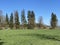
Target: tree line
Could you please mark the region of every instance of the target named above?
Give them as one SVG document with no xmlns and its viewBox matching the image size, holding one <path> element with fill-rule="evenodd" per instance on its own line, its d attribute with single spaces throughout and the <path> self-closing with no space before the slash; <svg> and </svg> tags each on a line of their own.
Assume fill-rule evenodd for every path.
<svg viewBox="0 0 60 45">
<path fill-rule="evenodd" d="M 40 29 L 42 28 L 46 28 L 46 27 L 43 23 L 43 19 L 41 15 L 39 18 L 39 20 L 37 24 L 35 21 L 36 20 L 34 11 L 30 11 L 30 9 L 27 13 L 27 21 L 26 19 L 25 12 L 24 8 L 21 12 L 21 23 L 19 19 L 19 15 L 18 11 L 13 12 L 15 13 L 12 12 L 10 15 L 10 18 L 6 12 L 6 16 L 2 15 L 2 11 L 0 11 L 0 29 L 3 29 L 1 28 L 6 29 L 8 28 L 13 29 L 35 29 L 36 27 Z M 51 29 L 55 29 L 57 26 L 58 19 L 57 18 L 56 13 L 55 15 L 52 11 L 50 22 L 50 24 L 49 28 Z"/>
</svg>

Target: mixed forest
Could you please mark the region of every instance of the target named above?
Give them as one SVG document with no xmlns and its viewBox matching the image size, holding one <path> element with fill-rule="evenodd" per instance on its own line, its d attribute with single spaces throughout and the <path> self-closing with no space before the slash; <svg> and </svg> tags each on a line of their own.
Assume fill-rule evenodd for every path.
<svg viewBox="0 0 60 45">
<path fill-rule="evenodd" d="M 43 17 L 41 16 L 38 19 L 38 23 L 36 23 L 36 18 L 35 17 L 36 17 L 35 12 L 33 10 L 31 11 L 29 10 L 27 11 L 27 18 L 25 14 L 25 10 L 24 9 L 21 11 L 21 14 L 19 18 L 19 12 L 17 10 L 13 12 L 12 11 L 9 17 L 9 14 L 7 13 L 4 16 L 2 12 L 4 11 L 0 10 L 0 28 L 1 30 L 10 28 L 9 29 L 36 29 L 37 28 L 37 29 L 54 29 L 57 28 L 58 25 L 57 24 L 58 24 L 58 18 L 57 18 L 57 15 L 55 14 L 53 12 L 51 13 L 51 17 L 50 18 L 52 18 L 50 19 L 50 25 L 49 26 L 44 24 L 44 22 L 43 22 Z M 21 17 L 21 18 L 20 17 Z M 46 20 L 47 20 L 47 19 Z"/>
</svg>

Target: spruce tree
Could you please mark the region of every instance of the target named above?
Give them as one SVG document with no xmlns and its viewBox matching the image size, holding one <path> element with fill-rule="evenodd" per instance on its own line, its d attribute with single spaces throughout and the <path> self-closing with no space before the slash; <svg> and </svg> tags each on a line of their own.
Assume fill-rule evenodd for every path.
<svg viewBox="0 0 60 45">
<path fill-rule="evenodd" d="M 12 30 L 13 26 L 13 13 L 11 13 L 10 18 L 10 27 Z"/>
<path fill-rule="evenodd" d="M 25 15 L 25 11 L 23 10 L 22 9 L 21 16 L 21 23 L 23 27 L 24 29 L 27 23 Z"/>
<path fill-rule="evenodd" d="M 19 23 L 20 25 L 19 20 L 19 16 L 18 11 L 15 11 L 15 26 L 17 30 L 20 26 Z"/>
<path fill-rule="evenodd" d="M 34 11 L 31 11 L 31 23 L 33 29 L 35 26 L 35 16 Z"/>
<path fill-rule="evenodd" d="M 53 29 L 57 26 L 57 22 L 58 20 L 56 14 L 52 13 L 51 16 L 51 21 L 50 25 L 51 23 L 51 28 L 53 28 Z"/>
<path fill-rule="evenodd" d="M 28 29 L 33 29 L 35 25 L 35 15 L 33 11 L 28 11 Z"/>
<path fill-rule="evenodd" d="M 31 15 L 30 17 L 31 14 L 30 13 L 32 12 L 28 11 L 28 17 L 27 15 L 28 21 L 28 29 L 30 29 L 31 28 L 30 23 L 31 17 L 30 19 Z"/>
<path fill-rule="evenodd" d="M 6 15 L 6 27 L 9 27 L 9 20 L 7 12 Z"/>
</svg>

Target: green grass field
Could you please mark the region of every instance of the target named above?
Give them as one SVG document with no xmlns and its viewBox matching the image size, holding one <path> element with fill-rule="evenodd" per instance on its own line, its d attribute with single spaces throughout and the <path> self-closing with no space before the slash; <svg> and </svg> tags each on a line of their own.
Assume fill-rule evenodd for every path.
<svg viewBox="0 0 60 45">
<path fill-rule="evenodd" d="M 29 30 L 25 29 L 27 30 L 0 30 L 0 45 L 60 45 L 60 30 Z"/>
</svg>

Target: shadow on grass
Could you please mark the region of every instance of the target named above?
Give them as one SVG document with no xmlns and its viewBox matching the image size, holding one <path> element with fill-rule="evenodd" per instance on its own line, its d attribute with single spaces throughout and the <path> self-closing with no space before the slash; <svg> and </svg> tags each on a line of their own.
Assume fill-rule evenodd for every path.
<svg viewBox="0 0 60 45">
<path fill-rule="evenodd" d="M 0 42 L 0 45 L 3 45 L 4 42 Z"/>
<path fill-rule="evenodd" d="M 4 45 L 2 44 L 5 43 L 0 41 L 0 44 L 0 45 Z M 1 40 L 3 39 L 0 39 Z"/>
<path fill-rule="evenodd" d="M 60 41 L 60 36 L 49 35 L 43 34 L 18 34 L 21 36 L 29 36 L 36 37 L 42 39 L 48 39 L 58 41 Z"/>
</svg>

